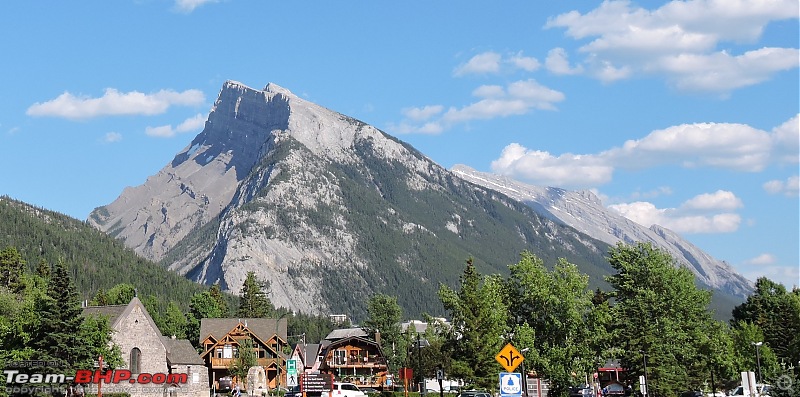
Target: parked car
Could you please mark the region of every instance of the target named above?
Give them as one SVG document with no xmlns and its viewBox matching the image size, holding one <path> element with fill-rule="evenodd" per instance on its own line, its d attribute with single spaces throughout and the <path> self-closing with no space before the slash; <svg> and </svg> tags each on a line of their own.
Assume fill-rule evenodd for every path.
<svg viewBox="0 0 800 397">
<path fill-rule="evenodd" d="M 232 390 L 232 381 L 231 377 L 223 377 L 218 380 L 218 383 L 217 392 L 227 392 Z"/>
<path fill-rule="evenodd" d="M 492 397 L 492 396 L 489 392 L 485 391 L 475 390 L 466 390 L 457 395 L 459 396 L 457 397 Z"/>
<path fill-rule="evenodd" d="M 366 397 L 366 393 L 360 390 L 356 385 L 352 383 L 340 382 L 334 382 L 332 385 L 332 393 L 334 397 Z M 322 395 L 325 395 L 324 391 Z"/>
<path fill-rule="evenodd" d="M 587 385 L 580 385 L 574 386 L 569 388 L 569 397 L 587 397 L 592 396 L 592 391 L 591 386 Z"/>
<path fill-rule="evenodd" d="M 290 386 L 286 392 L 285 391 L 284 397 L 302 397 L 302 393 L 299 386 Z"/>
<path fill-rule="evenodd" d="M 704 397 L 702 391 L 697 390 L 693 391 L 689 390 L 691 391 L 686 391 L 680 394 L 680 397 Z"/>
<path fill-rule="evenodd" d="M 770 389 L 771 386 L 766 384 L 757 384 L 756 389 L 757 395 L 761 397 L 769 397 Z M 743 386 L 739 386 L 728 393 L 729 396 L 742 396 L 749 395 L 749 391 L 744 390 Z M 755 397 L 754 395 L 750 397 Z M 747 392 L 747 394 L 744 393 Z"/>
</svg>

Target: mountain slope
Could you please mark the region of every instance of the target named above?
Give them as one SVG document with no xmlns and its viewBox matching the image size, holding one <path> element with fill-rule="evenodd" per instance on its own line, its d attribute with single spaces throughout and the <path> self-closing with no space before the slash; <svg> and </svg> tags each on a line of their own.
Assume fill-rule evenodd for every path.
<svg viewBox="0 0 800 397">
<path fill-rule="evenodd" d="M 188 308 L 190 299 L 193 294 L 204 291 L 205 288 L 137 255 L 118 241 L 81 221 L 56 212 L 40 208 L 6 197 L 0 197 L 0 232 L 2 248 L 15 247 L 27 263 L 29 270 L 33 270 L 42 260 L 52 265 L 61 259 L 68 266 L 78 291 L 84 299 L 91 299 L 99 289 L 107 290 L 120 283 L 127 283 L 136 287 L 142 298 L 153 294 L 163 310 L 169 301 L 174 301 L 184 308 Z"/>
<path fill-rule="evenodd" d="M 442 313 L 436 294 L 440 283 L 455 286 L 468 256 L 473 256 L 483 274 L 507 273 L 507 265 L 517 261 L 519 252 L 528 248 L 552 265 L 561 256 L 580 266 L 596 286 L 611 269 L 603 257 L 609 247 L 564 225 L 536 214 L 532 209 L 500 193 L 463 181 L 410 147 L 371 126 L 302 99 L 271 83 L 263 90 L 255 90 L 235 82 L 225 82 L 204 129 L 173 161 L 139 187 L 126 188 L 117 200 L 92 212 L 89 222 L 119 238 L 137 252 L 201 283 L 218 283 L 237 294 L 248 271 L 255 271 L 259 278 L 270 283 L 273 304 L 309 313 L 344 312 L 363 318 L 366 299 L 376 291 L 395 295 L 409 314 Z"/>
<path fill-rule="evenodd" d="M 740 298 L 745 298 L 752 290 L 752 283 L 739 274 L 728 264 L 712 257 L 670 230 L 656 225 L 647 228 L 605 208 L 597 197 L 589 191 L 569 191 L 557 188 L 532 186 L 501 176 L 477 171 L 465 165 L 456 165 L 450 169 L 455 174 L 466 180 L 503 193 L 532 207 L 540 214 L 573 227 L 581 232 L 612 245 L 621 242 L 627 243 L 643 241 L 664 249 L 686 266 L 694 273 L 700 283 Z"/>
</svg>

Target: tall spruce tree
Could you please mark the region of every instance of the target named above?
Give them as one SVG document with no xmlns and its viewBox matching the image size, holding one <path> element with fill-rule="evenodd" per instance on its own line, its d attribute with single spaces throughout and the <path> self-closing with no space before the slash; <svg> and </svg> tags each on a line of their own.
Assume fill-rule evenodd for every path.
<svg viewBox="0 0 800 397">
<path fill-rule="evenodd" d="M 260 282 L 256 277 L 255 272 L 249 271 L 243 284 L 239 299 L 239 307 L 237 313 L 238 317 L 261 318 L 265 318 L 270 316 L 276 311 L 268 297 L 266 290 L 269 287 L 264 283 Z"/>
<path fill-rule="evenodd" d="M 440 287 L 439 296 L 445 309 L 451 314 L 452 324 L 444 349 L 451 354 L 451 375 L 456 378 L 462 378 L 469 384 L 481 388 L 495 390 L 497 386 L 497 374 L 500 367 L 494 358 L 506 342 L 508 315 L 508 311 L 505 304 L 503 280 L 498 276 L 487 276 L 483 279 L 470 258 L 464 271 L 460 278 L 460 289 L 455 291 L 444 285 Z"/>
<path fill-rule="evenodd" d="M 363 329 L 370 335 L 380 334 L 380 344 L 382 349 L 388 360 L 390 370 L 395 370 L 404 362 L 405 354 L 395 354 L 398 352 L 405 353 L 405 348 L 402 336 L 402 330 L 400 324 L 403 314 L 402 308 L 398 304 L 397 297 L 390 296 L 385 294 L 377 294 L 370 298 L 367 305 L 369 317 L 364 323 Z"/>
<path fill-rule="evenodd" d="M 56 368 L 70 374 L 74 374 L 76 369 L 83 368 L 92 362 L 94 353 L 97 349 L 93 348 L 91 341 L 81 338 L 80 333 L 83 327 L 84 319 L 79 298 L 63 261 L 58 261 L 55 266 L 47 286 L 47 293 L 37 298 L 36 309 L 40 319 L 32 333 L 30 345 L 38 354 L 37 359 L 51 361 L 58 363 L 55 369 L 51 367 L 47 370 L 53 372 Z"/>
</svg>

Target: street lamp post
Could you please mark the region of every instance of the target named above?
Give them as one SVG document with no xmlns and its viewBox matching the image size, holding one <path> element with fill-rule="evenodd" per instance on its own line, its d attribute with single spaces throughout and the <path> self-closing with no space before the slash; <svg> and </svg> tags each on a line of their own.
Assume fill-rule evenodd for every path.
<svg viewBox="0 0 800 397">
<path fill-rule="evenodd" d="M 528 396 L 528 391 L 527 387 L 528 385 L 527 378 L 527 374 L 525 370 L 524 363 L 524 353 L 530 350 L 530 348 L 525 348 L 519 351 L 521 352 L 519 353 L 523 354 L 523 361 L 521 362 L 522 382 L 522 386 L 523 396 L 526 397 Z"/>
<path fill-rule="evenodd" d="M 642 351 L 641 351 L 643 355 L 644 373 L 644 397 L 647 397 L 649 394 L 649 381 L 647 371 L 647 359 L 646 352 Z"/>
<path fill-rule="evenodd" d="M 759 348 L 764 343 L 760 341 L 758 342 L 752 342 L 751 344 L 755 346 L 757 355 L 757 367 L 758 383 L 761 384 L 762 382 L 761 376 L 760 359 L 760 352 Z"/>
</svg>

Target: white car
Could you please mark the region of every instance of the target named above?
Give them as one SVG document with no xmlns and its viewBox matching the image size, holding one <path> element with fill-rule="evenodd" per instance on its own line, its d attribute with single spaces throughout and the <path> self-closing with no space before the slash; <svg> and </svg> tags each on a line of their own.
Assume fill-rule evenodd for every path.
<svg viewBox="0 0 800 397">
<path fill-rule="evenodd" d="M 367 397 L 365 393 L 359 389 L 356 385 L 352 383 L 338 382 L 334 382 L 332 386 L 332 393 L 333 397 Z M 323 397 L 327 395 L 327 391 L 322 393 Z"/>
<path fill-rule="evenodd" d="M 770 397 L 769 395 L 770 389 L 770 385 L 758 384 L 756 386 L 756 396 L 750 396 L 753 397 L 757 396 L 762 397 Z M 744 390 L 742 386 L 740 386 L 730 392 L 728 396 L 748 396 L 750 395 L 749 390 Z"/>
</svg>

